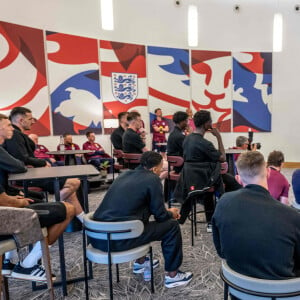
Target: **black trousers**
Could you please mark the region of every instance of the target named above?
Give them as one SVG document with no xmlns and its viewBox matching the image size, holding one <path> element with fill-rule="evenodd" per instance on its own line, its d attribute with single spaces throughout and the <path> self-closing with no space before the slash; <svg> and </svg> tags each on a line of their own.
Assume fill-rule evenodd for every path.
<svg viewBox="0 0 300 300">
<path fill-rule="evenodd" d="M 159 223 L 154 221 L 144 224 L 144 231 L 141 236 L 133 239 L 122 240 L 116 241 L 111 241 L 111 245 L 112 251 L 125 251 L 137 247 L 144 245 L 153 241 L 161 241 L 161 246 L 165 262 L 165 270 L 169 272 L 178 270 L 182 262 L 182 240 L 180 228 L 177 220 L 171 219 L 164 222 Z M 107 251 L 107 241 L 102 240 L 98 240 L 90 238 L 92 246 L 103 251 Z"/>
<path fill-rule="evenodd" d="M 214 201 L 213 197 L 214 197 L 213 193 L 205 193 L 201 196 L 199 196 L 199 202 L 203 204 L 207 223 L 210 223 L 215 209 Z M 191 211 L 192 207 L 192 202 L 193 200 L 194 199 L 190 198 L 187 200 L 182 204 L 180 213 L 181 217 L 180 216 L 179 223 L 183 225 Z"/>
</svg>

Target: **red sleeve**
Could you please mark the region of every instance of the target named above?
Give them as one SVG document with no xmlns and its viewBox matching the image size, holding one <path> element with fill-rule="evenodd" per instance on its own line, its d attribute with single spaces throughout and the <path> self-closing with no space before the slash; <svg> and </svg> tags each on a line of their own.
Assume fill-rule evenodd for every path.
<svg viewBox="0 0 300 300">
<path fill-rule="evenodd" d="M 74 144 L 75 150 L 80 150 L 80 147 L 76 144 Z"/>
<path fill-rule="evenodd" d="M 282 195 L 280 196 L 287 197 L 288 197 L 290 184 L 289 183 L 286 179 L 287 178 L 283 178 L 285 179 L 284 187 L 282 193 Z"/>
<path fill-rule="evenodd" d="M 87 143 L 84 143 L 82 147 L 83 150 L 88 150 L 87 147 Z"/>
</svg>

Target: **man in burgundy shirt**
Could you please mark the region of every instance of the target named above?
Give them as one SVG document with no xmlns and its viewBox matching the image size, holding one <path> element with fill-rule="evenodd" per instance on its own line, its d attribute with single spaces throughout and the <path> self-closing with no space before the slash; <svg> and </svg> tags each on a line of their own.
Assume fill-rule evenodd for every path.
<svg viewBox="0 0 300 300">
<path fill-rule="evenodd" d="M 60 161 L 56 161 L 56 160 L 54 157 L 54 155 L 47 154 L 49 151 L 47 147 L 38 143 L 38 135 L 36 134 L 28 134 L 29 138 L 34 142 L 35 146 L 34 156 L 37 158 L 41 159 L 45 159 L 47 161 L 53 166 L 60 166 L 64 165 L 64 162 Z"/>
<path fill-rule="evenodd" d="M 113 160 L 104 150 L 102 146 L 98 143 L 95 142 L 95 133 L 91 131 L 86 132 L 86 134 L 87 140 L 83 145 L 83 150 L 91 150 L 91 153 L 89 153 L 85 154 L 85 159 L 86 157 L 87 162 L 93 165 L 98 169 L 100 170 L 101 168 L 101 163 L 105 161 L 109 161 L 110 167 L 110 172 L 112 172 Z"/>
<path fill-rule="evenodd" d="M 156 151 L 161 153 L 164 158 L 166 150 L 166 145 L 158 145 L 161 143 L 166 143 L 166 138 L 165 133 L 169 131 L 169 128 L 167 122 L 163 119 L 162 114 L 162 110 L 158 107 L 155 111 L 156 118 L 153 120 L 151 124 L 153 129 L 153 141 L 152 145 L 153 147 L 153 151 Z"/>
<path fill-rule="evenodd" d="M 68 133 L 64 133 L 63 136 L 64 140 L 65 150 L 80 150 L 80 148 L 78 144 L 73 143 L 72 136 L 72 135 Z M 81 160 L 82 154 L 77 154 L 75 155 L 76 159 L 76 164 L 82 164 Z M 61 155 L 57 157 L 59 161 L 65 162 L 65 156 L 63 155 Z M 61 150 L 60 149 L 60 145 L 57 145 L 57 151 Z"/>
<path fill-rule="evenodd" d="M 283 174 L 280 172 L 284 162 L 284 156 L 282 152 L 280 151 L 273 151 L 269 154 L 267 163 L 268 169 L 268 175 L 267 179 L 268 185 L 268 189 L 273 198 L 274 198 L 280 201 L 281 203 L 289 205 L 288 197 L 289 189 L 290 186 L 289 183 Z"/>
</svg>

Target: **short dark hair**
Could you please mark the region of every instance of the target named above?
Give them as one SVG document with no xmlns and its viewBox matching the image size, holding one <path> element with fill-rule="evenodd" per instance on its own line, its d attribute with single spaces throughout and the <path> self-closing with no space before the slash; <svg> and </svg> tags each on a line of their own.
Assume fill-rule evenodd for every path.
<svg viewBox="0 0 300 300">
<path fill-rule="evenodd" d="M 139 117 L 141 117 L 140 113 L 136 112 L 131 112 L 129 113 L 128 113 L 127 117 L 127 121 L 129 122 L 133 120 L 135 120 Z"/>
<path fill-rule="evenodd" d="M 87 131 L 86 134 L 87 139 L 89 137 L 91 133 L 94 133 L 94 131 Z"/>
<path fill-rule="evenodd" d="M 0 121 L 4 119 L 8 119 L 9 118 L 5 115 L 0 113 Z"/>
<path fill-rule="evenodd" d="M 237 160 L 236 164 L 238 171 L 238 172 L 241 177 L 243 182 L 247 184 L 255 177 L 261 174 L 263 169 L 265 166 L 264 156 L 259 152 L 257 151 L 248 151 L 240 154 Z"/>
<path fill-rule="evenodd" d="M 121 121 L 122 117 L 128 114 L 128 112 L 120 112 L 118 115 L 118 120 Z"/>
<path fill-rule="evenodd" d="M 179 112 L 174 113 L 173 118 L 173 122 L 176 124 L 178 124 L 188 119 L 188 115 L 187 113 L 182 111 L 177 111 Z"/>
<path fill-rule="evenodd" d="M 28 113 L 32 113 L 33 112 L 29 109 L 24 107 L 14 107 L 11 111 L 9 117 L 10 120 L 14 120 L 16 116 L 20 115 L 25 116 L 27 112 Z"/>
<path fill-rule="evenodd" d="M 64 133 L 63 135 L 63 139 L 64 138 L 67 136 L 71 135 L 71 134 L 67 132 L 68 133 Z"/>
<path fill-rule="evenodd" d="M 143 153 L 141 157 L 140 164 L 147 169 L 150 169 L 160 164 L 162 160 L 162 156 L 158 153 L 153 151 L 147 151 Z"/>
<path fill-rule="evenodd" d="M 157 111 L 161 110 L 161 108 L 156 108 L 154 112 L 157 113 Z"/>
<path fill-rule="evenodd" d="M 270 154 L 269 154 L 267 162 L 267 165 L 270 166 L 280 167 L 281 165 L 284 161 L 284 154 L 280 151 L 273 150 Z"/>
<path fill-rule="evenodd" d="M 203 125 L 207 122 L 211 120 L 211 116 L 210 112 L 205 110 L 201 110 L 201 111 L 196 112 L 193 119 L 194 119 L 194 123 L 197 128 L 201 127 Z"/>
<path fill-rule="evenodd" d="M 236 139 L 236 147 L 241 147 L 245 144 L 249 142 L 248 138 L 244 136 L 238 136 Z"/>
</svg>

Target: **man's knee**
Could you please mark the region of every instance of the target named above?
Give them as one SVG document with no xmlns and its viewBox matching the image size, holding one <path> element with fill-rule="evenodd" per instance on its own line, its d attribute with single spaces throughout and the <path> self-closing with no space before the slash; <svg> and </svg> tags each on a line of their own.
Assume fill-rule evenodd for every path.
<svg viewBox="0 0 300 300">
<path fill-rule="evenodd" d="M 77 190 L 79 187 L 81 183 L 79 179 L 77 178 L 69 178 L 71 179 L 67 179 L 65 183 L 64 188 L 68 188 L 72 190 L 73 192 L 77 191 Z"/>
</svg>

